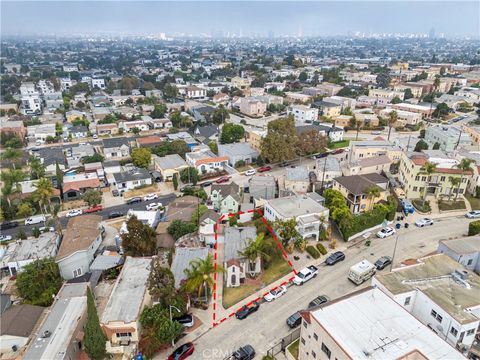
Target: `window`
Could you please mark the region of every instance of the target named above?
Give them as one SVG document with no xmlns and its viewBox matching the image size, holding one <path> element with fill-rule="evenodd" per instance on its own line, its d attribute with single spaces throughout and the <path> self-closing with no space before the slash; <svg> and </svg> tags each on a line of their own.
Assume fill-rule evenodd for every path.
<svg viewBox="0 0 480 360">
<path fill-rule="evenodd" d="M 316 354 L 312 349 L 312 355 L 314 359 L 316 358 Z"/>
<path fill-rule="evenodd" d="M 404 306 L 406 306 L 410 304 L 411 297 L 406 297 L 404 302 Z"/>
<path fill-rule="evenodd" d="M 77 277 L 81 276 L 82 272 L 82 269 L 81 268 L 77 268 L 79 269 L 75 269 L 73 272 L 73 276 L 75 277 Z"/>
<path fill-rule="evenodd" d="M 307 324 L 306 321 L 303 321 L 303 324 L 304 328 L 307 328 Z"/>
<path fill-rule="evenodd" d="M 442 322 L 443 318 L 442 316 L 437 314 L 436 320 L 440 323 Z"/>
<path fill-rule="evenodd" d="M 324 343 L 322 343 L 321 348 L 321 349 L 326 355 L 328 359 L 329 357 L 329 360 L 331 356 L 331 352 L 328 348 Z"/>
<path fill-rule="evenodd" d="M 418 188 L 417 186 L 414 186 L 413 189 L 414 192 L 416 192 Z"/>
<path fill-rule="evenodd" d="M 116 336 L 119 337 L 131 337 L 132 335 L 132 333 L 130 332 L 126 332 L 128 333 L 116 333 Z"/>
<path fill-rule="evenodd" d="M 450 332 L 454 337 L 457 337 L 458 333 L 458 330 L 453 327 L 451 327 Z"/>
<path fill-rule="evenodd" d="M 304 338 L 302 336 L 301 341 L 304 346 L 305 344 L 306 343 Z"/>
<path fill-rule="evenodd" d="M 473 259 L 469 259 L 467 263 L 467 267 L 469 265 L 472 265 L 473 261 Z"/>
<path fill-rule="evenodd" d="M 422 176 L 422 181 L 426 182 L 425 181 L 427 180 L 427 177 L 426 176 Z"/>
<path fill-rule="evenodd" d="M 445 176 L 441 176 L 440 181 L 443 182 L 445 181 L 446 177 Z"/>
<path fill-rule="evenodd" d="M 474 334 L 476 329 L 471 329 L 467 331 L 466 335 L 469 336 Z"/>
<path fill-rule="evenodd" d="M 313 336 L 316 341 L 318 341 L 318 335 L 315 333 L 314 332 Z"/>
<path fill-rule="evenodd" d="M 431 312 L 431 317 L 432 315 L 435 319 L 437 315 L 437 312 L 436 311 L 432 309 Z"/>
</svg>

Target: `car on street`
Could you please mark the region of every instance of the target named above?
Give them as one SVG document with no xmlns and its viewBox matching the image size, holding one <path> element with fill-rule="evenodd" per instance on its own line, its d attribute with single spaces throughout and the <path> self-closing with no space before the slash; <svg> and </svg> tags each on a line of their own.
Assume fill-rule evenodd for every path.
<svg viewBox="0 0 480 360">
<path fill-rule="evenodd" d="M 255 352 L 254 348 L 250 345 L 246 345 L 242 347 L 241 347 L 233 353 L 233 359 L 238 360 L 250 360 L 254 359 L 255 355 Z"/>
<path fill-rule="evenodd" d="M 241 308 L 235 313 L 236 318 L 240 320 L 244 319 L 250 315 L 251 314 L 257 311 L 260 305 L 257 302 L 253 302 L 249 305 L 245 305 Z"/>
<path fill-rule="evenodd" d="M 192 327 L 194 324 L 194 320 L 192 315 L 190 314 L 185 314 L 183 315 L 178 317 L 174 317 L 173 320 L 178 322 L 184 326 L 185 327 Z"/>
<path fill-rule="evenodd" d="M 287 289 L 285 285 L 281 285 L 283 286 L 277 287 L 277 288 L 272 290 L 264 296 L 264 300 L 268 302 L 270 302 L 278 298 L 283 295 L 287 292 Z"/>
<path fill-rule="evenodd" d="M 388 256 L 383 256 L 376 260 L 374 264 L 377 270 L 383 270 L 384 268 L 392 263 L 392 258 Z"/>
<path fill-rule="evenodd" d="M 0 241 L 8 241 L 12 240 L 12 236 L 8 235 L 0 235 Z"/>
<path fill-rule="evenodd" d="M 325 295 L 320 295 L 311 301 L 308 306 L 309 309 L 313 307 L 321 305 L 329 301 L 330 301 L 329 297 Z"/>
<path fill-rule="evenodd" d="M 125 202 L 129 205 L 139 203 L 143 200 L 139 197 L 133 197 L 129 199 Z"/>
<path fill-rule="evenodd" d="M 245 175 L 247 176 L 251 176 L 255 174 L 256 172 L 256 170 L 254 169 L 250 169 L 246 171 L 245 170 Z"/>
<path fill-rule="evenodd" d="M 480 216 L 480 210 L 473 210 L 465 214 L 465 217 L 468 218 L 479 218 Z"/>
<path fill-rule="evenodd" d="M 0 224 L 0 230 L 6 230 L 11 229 L 17 227 L 18 227 L 18 223 L 14 221 L 7 221 Z"/>
<path fill-rule="evenodd" d="M 86 208 L 83 212 L 87 214 L 89 213 L 93 213 L 103 210 L 103 207 L 100 205 L 96 205 L 98 206 L 91 207 L 87 209 Z"/>
<path fill-rule="evenodd" d="M 193 354 L 194 350 L 194 345 L 191 341 L 182 345 L 173 352 L 168 358 L 168 360 L 183 360 L 187 358 Z"/>
<path fill-rule="evenodd" d="M 43 233 L 48 232 L 55 232 L 55 227 L 51 226 L 43 226 L 39 228 L 39 231 Z"/>
<path fill-rule="evenodd" d="M 318 272 L 318 268 L 313 265 L 311 265 L 299 271 L 295 276 L 293 280 L 294 284 L 299 285 L 304 285 L 302 284 L 317 276 Z"/>
<path fill-rule="evenodd" d="M 112 194 L 115 198 L 116 197 L 120 196 L 120 194 L 118 190 L 114 189 L 113 191 L 112 189 Z"/>
<path fill-rule="evenodd" d="M 297 327 L 301 324 L 302 318 L 300 312 L 296 312 L 287 318 L 286 322 L 288 326 L 292 329 Z"/>
<path fill-rule="evenodd" d="M 65 216 L 69 218 L 69 217 L 73 217 L 78 216 L 83 214 L 83 210 L 79 209 L 75 209 L 68 211 Z"/>
<path fill-rule="evenodd" d="M 326 265 L 332 265 L 336 264 L 336 263 L 344 260 L 345 259 L 345 255 L 343 252 L 339 251 L 337 251 L 329 256 L 325 261 Z"/>
<path fill-rule="evenodd" d="M 202 187 L 207 187 L 212 185 L 212 182 L 210 181 L 206 181 L 204 182 L 200 184 L 198 184 Z"/>
<path fill-rule="evenodd" d="M 154 202 L 146 205 L 146 210 L 149 211 L 153 210 L 157 210 L 163 206 L 162 203 L 158 202 Z"/>
<path fill-rule="evenodd" d="M 143 197 L 143 201 L 148 201 L 153 200 L 158 198 L 158 195 L 154 193 L 146 195 Z"/>
<path fill-rule="evenodd" d="M 228 182 L 230 180 L 230 176 L 223 176 L 219 178 L 215 181 L 218 184 Z"/>
<path fill-rule="evenodd" d="M 271 166 L 261 166 L 263 167 L 259 167 L 257 170 L 257 172 L 262 173 L 260 172 L 264 172 L 271 171 L 272 170 Z"/>
<path fill-rule="evenodd" d="M 121 212 L 117 211 L 113 211 L 109 213 L 108 218 L 111 219 L 112 219 L 124 216 L 125 215 Z"/>
<path fill-rule="evenodd" d="M 417 220 L 416 220 L 414 224 L 418 227 L 421 227 L 430 226 L 434 224 L 433 220 L 429 218 L 422 218 Z"/>
<path fill-rule="evenodd" d="M 376 236 L 380 238 L 386 238 L 386 237 L 394 235 L 396 231 L 392 228 L 390 227 L 386 227 L 377 232 Z"/>
</svg>

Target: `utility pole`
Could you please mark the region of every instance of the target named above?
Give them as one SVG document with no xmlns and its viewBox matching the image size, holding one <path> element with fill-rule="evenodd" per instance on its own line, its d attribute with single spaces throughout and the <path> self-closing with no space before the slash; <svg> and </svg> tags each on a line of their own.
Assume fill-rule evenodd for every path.
<svg viewBox="0 0 480 360">
<path fill-rule="evenodd" d="M 459 134 L 458 139 L 456 145 L 454 149 L 455 150 L 458 148 L 460 141 L 462 133 L 462 131 L 463 130 L 459 129 Z"/>
<path fill-rule="evenodd" d="M 321 194 L 323 194 L 324 185 L 325 173 L 326 167 L 326 163 L 328 155 L 326 156 L 325 156 L 323 168 L 322 180 L 321 185 Z"/>
<path fill-rule="evenodd" d="M 409 135 L 408 140 L 407 147 L 406 151 L 408 152 L 409 151 L 409 147 L 411 138 L 411 135 Z"/>
</svg>

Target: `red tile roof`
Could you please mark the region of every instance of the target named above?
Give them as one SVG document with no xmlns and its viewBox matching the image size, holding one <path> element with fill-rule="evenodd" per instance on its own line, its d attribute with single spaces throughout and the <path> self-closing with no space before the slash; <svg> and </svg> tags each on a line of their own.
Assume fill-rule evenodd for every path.
<svg viewBox="0 0 480 360">
<path fill-rule="evenodd" d="M 83 188 L 97 188 L 100 186 L 100 182 L 98 178 L 94 178 L 92 179 L 88 179 L 76 181 L 69 182 L 64 184 L 63 191 L 66 192 L 73 189 L 78 191 L 79 190 Z"/>
<path fill-rule="evenodd" d="M 220 157 L 215 157 L 204 159 L 197 160 L 195 163 L 196 166 L 203 164 L 209 164 L 207 163 L 217 162 L 228 161 L 228 157 L 224 156 Z"/>
</svg>

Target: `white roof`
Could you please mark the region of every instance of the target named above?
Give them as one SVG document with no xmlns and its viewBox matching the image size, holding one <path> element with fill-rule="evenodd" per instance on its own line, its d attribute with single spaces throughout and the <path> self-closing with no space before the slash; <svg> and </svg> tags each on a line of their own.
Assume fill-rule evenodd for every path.
<svg viewBox="0 0 480 360">
<path fill-rule="evenodd" d="M 407 354 L 416 350 L 429 359 L 465 359 L 462 355 L 439 337 L 378 288 L 372 288 L 366 291 L 361 291 L 321 307 L 317 310 L 311 312 L 311 314 L 352 359 L 383 359 L 387 360 L 402 358 Z"/>
</svg>

